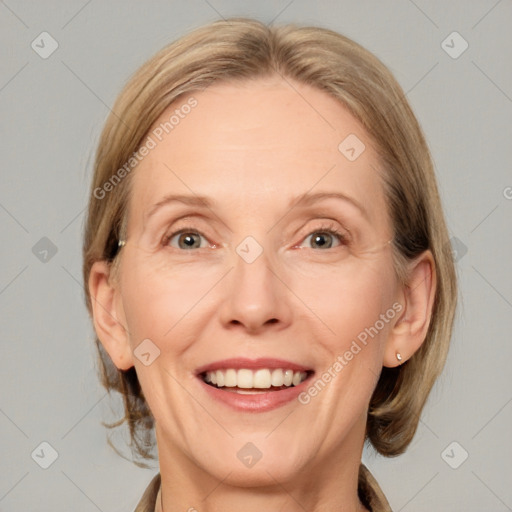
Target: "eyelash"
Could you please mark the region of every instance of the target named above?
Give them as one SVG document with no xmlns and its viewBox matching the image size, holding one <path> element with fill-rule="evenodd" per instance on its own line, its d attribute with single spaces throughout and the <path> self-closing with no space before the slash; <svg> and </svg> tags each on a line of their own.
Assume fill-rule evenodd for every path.
<svg viewBox="0 0 512 512">
<path fill-rule="evenodd" d="M 340 243 L 341 244 L 337 247 L 341 246 L 345 246 L 349 245 L 348 236 L 340 231 L 334 224 L 325 224 L 316 229 L 310 232 L 304 239 L 306 239 L 313 234 L 317 233 L 328 234 L 332 235 L 337 238 Z M 337 248 L 335 247 L 330 249 Z"/>
<path fill-rule="evenodd" d="M 310 232 L 306 236 L 303 240 L 305 240 L 313 234 L 317 233 L 328 234 L 338 239 L 341 245 L 327 249 L 327 250 L 342 246 L 349 246 L 349 241 L 347 235 L 339 230 L 335 225 L 331 224 L 325 224 Z M 180 229 L 165 236 L 163 240 L 162 245 L 169 246 L 169 242 L 176 236 L 185 233 L 191 233 L 199 235 L 207 240 L 207 237 L 199 231 L 193 227 L 189 226 Z"/>
</svg>

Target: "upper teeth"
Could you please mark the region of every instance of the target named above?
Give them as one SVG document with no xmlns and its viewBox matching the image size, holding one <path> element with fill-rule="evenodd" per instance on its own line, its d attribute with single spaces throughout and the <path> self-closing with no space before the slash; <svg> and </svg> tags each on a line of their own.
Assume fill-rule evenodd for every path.
<svg viewBox="0 0 512 512">
<path fill-rule="evenodd" d="M 249 369 L 222 369 L 224 370 L 208 371 L 204 377 L 205 381 L 216 385 L 220 387 L 259 388 L 264 388 L 296 385 L 300 384 L 307 376 L 307 372 L 294 371 L 290 369 L 259 369 L 254 371 Z"/>
</svg>

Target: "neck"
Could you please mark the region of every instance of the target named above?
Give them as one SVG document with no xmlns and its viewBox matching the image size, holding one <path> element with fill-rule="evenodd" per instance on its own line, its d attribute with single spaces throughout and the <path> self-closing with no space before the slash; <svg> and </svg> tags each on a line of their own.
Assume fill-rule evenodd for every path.
<svg viewBox="0 0 512 512">
<path fill-rule="evenodd" d="M 284 512 L 294 512 L 335 510 L 341 512 L 362 512 L 367 510 L 360 502 L 358 496 L 358 476 L 364 438 L 360 435 L 355 439 L 346 439 L 344 444 L 334 451 L 334 455 L 310 464 L 303 470 L 295 473 L 289 479 L 272 475 L 273 467 L 262 471 L 261 481 L 253 482 L 248 486 L 238 480 L 233 470 L 218 478 L 207 472 L 175 447 L 166 443 L 167 436 L 159 434 L 158 424 L 156 431 L 160 464 L 161 484 L 156 503 L 155 512 L 176 512 L 185 510 L 191 512 L 216 512 L 220 510 L 224 512 L 260 512 L 264 510 L 280 510 Z"/>
</svg>

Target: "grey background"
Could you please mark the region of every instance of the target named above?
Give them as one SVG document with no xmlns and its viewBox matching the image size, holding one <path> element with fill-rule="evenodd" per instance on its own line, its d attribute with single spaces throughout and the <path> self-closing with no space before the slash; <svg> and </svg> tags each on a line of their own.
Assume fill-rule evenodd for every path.
<svg viewBox="0 0 512 512">
<path fill-rule="evenodd" d="M 146 471 L 119 457 L 108 446 L 101 420 L 112 421 L 121 413 L 121 401 L 107 395 L 96 380 L 93 334 L 83 301 L 81 274 L 81 235 L 93 153 L 103 123 L 114 100 L 129 75 L 163 45 L 205 22 L 236 15 L 252 16 L 267 22 L 294 22 L 330 27 L 356 40 L 380 57 L 400 81 L 423 127 L 434 156 L 449 227 L 457 254 L 462 298 L 447 366 L 426 405 L 416 437 L 405 455 L 387 460 L 365 450 L 364 459 L 386 493 L 394 511 L 512 511 L 510 424 L 512 419 L 511 354 L 510 332 L 512 325 L 511 239 L 512 195 L 511 153 L 512 128 L 511 1 L 497 1 L 308 1 L 240 2 L 224 0 L 160 1 L 8 1 L 0 2 L 0 38 L 3 51 L 0 76 L 0 99 L 2 134 L 0 208 L 2 250 L 0 270 L 1 357 L 0 362 L 0 511 L 131 511 L 157 468 Z M 45 60 L 30 46 L 44 30 L 58 42 L 58 49 Z M 446 38 L 456 30 L 470 46 L 456 59 L 444 50 L 459 53 L 463 40 Z M 38 465 L 50 461 L 50 450 L 39 445 L 46 440 L 59 454 L 48 470 Z M 127 437 L 122 428 L 114 440 L 119 447 Z"/>
</svg>

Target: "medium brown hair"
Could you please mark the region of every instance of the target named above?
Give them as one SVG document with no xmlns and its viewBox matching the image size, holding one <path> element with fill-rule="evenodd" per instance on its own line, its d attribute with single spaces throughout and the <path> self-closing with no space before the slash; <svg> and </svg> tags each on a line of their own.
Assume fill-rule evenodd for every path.
<svg viewBox="0 0 512 512">
<path fill-rule="evenodd" d="M 414 436 L 425 401 L 445 362 L 452 330 L 457 294 L 454 262 L 431 158 L 423 133 L 399 85 L 390 72 L 375 56 L 353 41 L 329 29 L 291 25 L 269 26 L 254 20 L 238 18 L 215 22 L 197 29 L 161 50 L 141 67 L 128 82 L 117 99 L 101 135 L 96 156 L 83 243 L 83 279 L 86 284 L 94 261 L 107 260 L 115 265 L 118 241 L 122 239 L 133 171 L 122 173 L 123 179 L 115 178 L 141 145 L 152 125 L 170 105 L 184 95 L 206 88 L 215 83 L 254 79 L 274 75 L 315 87 L 338 100 L 366 129 L 378 154 L 390 217 L 394 229 L 393 250 L 396 274 L 402 283 L 406 283 L 406 264 L 426 250 L 431 250 L 434 259 L 437 283 L 431 320 L 425 341 L 417 352 L 403 364 L 395 368 L 383 368 L 369 405 L 366 437 L 381 455 L 394 456 L 403 452 Z M 115 427 L 127 421 L 130 433 L 132 453 L 148 460 L 153 444 L 151 437 L 154 419 L 143 395 L 134 367 L 126 371 L 118 370 L 96 337 L 102 383 L 108 391 L 117 390 L 124 399 L 125 416 L 107 427 Z M 91 315 L 91 297 L 86 285 L 85 295 L 87 307 Z M 104 186 L 109 181 L 116 184 L 106 192 Z"/>
</svg>

